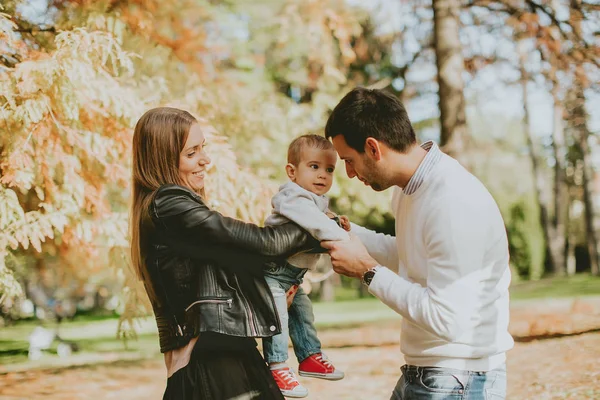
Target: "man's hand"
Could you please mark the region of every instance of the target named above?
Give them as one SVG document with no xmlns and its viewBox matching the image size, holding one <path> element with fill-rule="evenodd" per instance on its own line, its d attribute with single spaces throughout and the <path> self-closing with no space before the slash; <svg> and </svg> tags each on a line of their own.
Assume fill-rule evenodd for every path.
<svg viewBox="0 0 600 400">
<path fill-rule="evenodd" d="M 361 279 L 364 273 L 378 264 L 369 254 L 364 245 L 356 235 L 350 233 L 350 239 L 342 241 L 325 241 L 321 242 L 321 246 L 329 251 L 334 271 L 340 274 Z"/>
<path fill-rule="evenodd" d="M 349 232 L 351 231 L 351 225 L 349 220 L 347 216 L 341 215 L 339 218 L 341 226 L 343 229 Z"/>
</svg>

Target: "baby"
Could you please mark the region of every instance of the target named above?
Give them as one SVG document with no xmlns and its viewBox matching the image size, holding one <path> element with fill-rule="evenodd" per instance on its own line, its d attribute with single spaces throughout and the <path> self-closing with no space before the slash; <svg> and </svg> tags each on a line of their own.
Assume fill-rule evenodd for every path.
<svg viewBox="0 0 600 400">
<path fill-rule="evenodd" d="M 303 376 L 334 380 L 338 380 L 344 378 L 344 373 L 336 369 L 321 351 L 321 344 L 314 326 L 314 317 L 310 300 L 300 286 L 307 270 L 314 269 L 321 257 L 329 257 L 325 254 L 299 254 L 288 259 L 288 264 L 274 266 L 264 275 L 273 295 L 282 326 L 282 333 L 270 338 L 263 339 L 263 350 L 265 358 L 283 395 L 287 397 L 301 398 L 308 396 L 308 390 L 299 383 L 294 373 L 286 363 L 288 356 L 288 335 L 290 336 L 299 365 L 299 374 Z M 344 240 L 349 238 L 350 223 L 345 216 L 338 217 L 328 209 L 328 198 L 324 195 L 331 189 L 337 156 L 332 144 L 325 138 L 317 135 L 304 135 L 293 140 L 288 149 L 288 161 L 286 171 L 290 181 L 280 187 L 278 192 L 272 199 L 273 212 L 265 221 L 265 225 L 277 225 L 292 221 L 303 227 L 318 240 Z M 285 294 L 294 286 L 298 289 L 288 310 Z M 336 220 L 340 221 L 341 229 Z"/>
</svg>

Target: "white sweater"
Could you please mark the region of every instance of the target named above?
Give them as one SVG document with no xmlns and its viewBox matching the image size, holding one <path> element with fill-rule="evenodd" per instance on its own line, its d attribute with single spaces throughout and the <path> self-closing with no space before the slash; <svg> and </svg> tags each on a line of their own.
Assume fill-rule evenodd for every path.
<svg viewBox="0 0 600 400">
<path fill-rule="evenodd" d="M 397 187 L 393 196 L 392 206 L 396 221 L 396 237 L 382 235 L 353 224 L 352 231 L 358 235 L 377 262 L 386 267 L 379 270 L 370 285 L 369 291 L 402 316 L 401 348 L 407 364 L 419 366 L 434 366 L 477 371 L 489 371 L 505 362 L 505 352 L 513 347 L 514 341 L 508 332 L 509 314 L 509 288 L 510 278 L 508 243 L 502 216 L 492 196 L 481 182 L 445 153 L 413 195 L 406 195 Z"/>
<path fill-rule="evenodd" d="M 280 186 L 279 191 L 272 199 L 272 213 L 265 221 L 265 225 L 279 225 L 290 221 L 294 222 L 303 228 L 319 241 L 332 240 L 348 240 L 350 235 L 324 213 L 328 210 L 329 198 L 315 194 L 290 181 Z M 314 270 L 322 257 L 329 257 L 325 254 L 314 254 L 302 253 L 289 258 L 288 262 L 296 267 Z"/>
</svg>

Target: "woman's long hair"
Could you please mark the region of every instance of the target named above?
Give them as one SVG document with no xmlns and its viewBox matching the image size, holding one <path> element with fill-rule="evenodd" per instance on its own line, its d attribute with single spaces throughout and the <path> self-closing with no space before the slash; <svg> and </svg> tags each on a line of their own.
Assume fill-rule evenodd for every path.
<svg viewBox="0 0 600 400">
<path fill-rule="evenodd" d="M 183 184 L 179 174 L 179 164 L 180 154 L 186 142 L 190 128 L 197 121 L 189 112 L 178 109 L 166 107 L 150 109 L 141 117 L 135 126 L 132 149 L 133 156 L 132 179 L 133 188 L 130 216 L 131 263 L 139 278 L 143 281 L 150 298 L 155 299 L 154 291 L 144 262 L 142 225 L 145 219 L 149 219 L 149 207 L 155 193 L 163 184 Z"/>
</svg>

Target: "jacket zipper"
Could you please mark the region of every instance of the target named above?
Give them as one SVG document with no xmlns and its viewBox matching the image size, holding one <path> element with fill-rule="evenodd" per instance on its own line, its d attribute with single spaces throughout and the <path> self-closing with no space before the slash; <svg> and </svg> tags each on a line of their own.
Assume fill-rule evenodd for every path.
<svg viewBox="0 0 600 400">
<path fill-rule="evenodd" d="M 237 285 L 239 289 L 239 294 L 243 300 L 244 301 L 244 305 L 247 311 L 248 319 L 248 323 L 250 327 L 252 335 L 255 337 L 257 336 L 257 332 L 255 327 L 254 324 L 254 319 L 252 311 L 250 306 L 247 300 L 242 292 L 241 287 L 238 280 L 237 275 L 234 275 Z"/>
<path fill-rule="evenodd" d="M 199 300 L 192 303 L 184 310 L 187 311 L 192 307 L 195 305 L 204 303 L 221 304 L 227 304 L 230 309 L 232 306 L 233 299 L 205 299 L 203 300 Z"/>
</svg>

